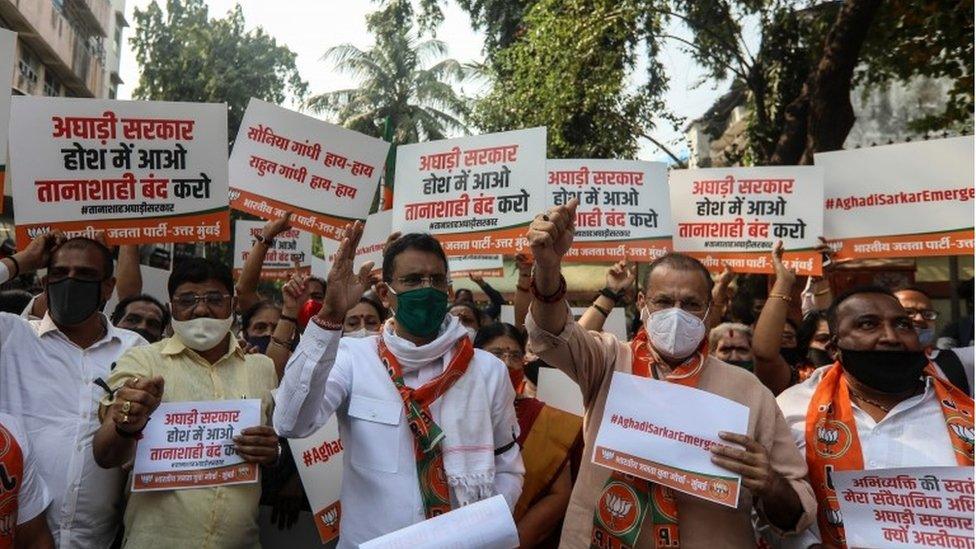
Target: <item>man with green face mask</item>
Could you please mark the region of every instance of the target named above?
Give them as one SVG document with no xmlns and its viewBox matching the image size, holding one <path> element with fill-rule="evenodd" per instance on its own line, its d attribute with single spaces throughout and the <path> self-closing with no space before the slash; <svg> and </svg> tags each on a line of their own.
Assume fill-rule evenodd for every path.
<svg viewBox="0 0 976 549">
<path fill-rule="evenodd" d="M 347 227 L 330 272 L 322 309 L 310 323 L 286 368 L 278 393 L 273 425 L 285 437 L 306 437 L 336 413 L 346 453 L 341 496 L 342 520 L 339 548 L 348 548 L 459 507 L 501 493 L 512 508 L 520 495 L 524 470 L 517 444 L 518 426 L 513 403 L 515 395 L 505 366 L 494 355 L 474 348 L 459 320 L 448 314 L 448 261 L 438 241 L 427 234 L 407 234 L 392 242 L 383 253 L 383 281 L 375 289 L 394 314 L 378 335 L 364 338 L 341 338 L 345 313 L 357 303 L 367 287 L 372 264 L 368 263 L 354 276 L 352 266 L 362 229 L 360 222 Z"/>
</svg>

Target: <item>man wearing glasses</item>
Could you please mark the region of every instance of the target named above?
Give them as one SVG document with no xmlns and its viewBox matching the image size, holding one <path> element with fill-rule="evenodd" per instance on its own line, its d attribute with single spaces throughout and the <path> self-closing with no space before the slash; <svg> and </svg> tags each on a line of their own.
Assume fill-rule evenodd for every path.
<svg viewBox="0 0 976 549">
<path fill-rule="evenodd" d="M 347 227 L 328 278 L 322 310 L 312 319 L 284 372 L 273 420 L 282 437 L 306 437 L 336 413 L 345 451 L 341 498 L 342 520 L 339 548 L 348 548 L 468 504 L 501 494 L 513 508 L 521 491 L 524 470 L 517 444 L 518 426 L 513 403 L 516 396 L 504 365 L 490 353 L 474 348 L 459 320 L 448 314 L 448 261 L 438 241 L 427 234 L 407 234 L 392 242 L 383 254 L 383 282 L 377 285 L 377 295 L 389 304 L 394 316 L 375 337 L 341 338 L 345 312 L 357 304 L 368 284 L 368 276 L 354 276 L 352 266 L 363 225 L 358 223 Z M 368 274 L 371 264 L 359 271 Z"/>
<path fill-rule="evenodd" d="M 973 346 L 940 350 L 935 348 L 936 340 L 936 322 L 939 316 L 938 310 L 933 309 L 931 298 L 928 293 L 918 287 L 910 286 L 897 291 L 895 295 L 911 319 L 919 338 L 919 343 L 926 351 L 930 359 L 936 364 L 948 380 L 963 391 L 973 397 L 974 373 L 974 350 Z"/>
<path fill-rule="evenodd" d="M 36 457 L 39 472 L 49 489 L 52 501 L 47 511 L 47 521 L 55 543 L 60 548 L 108 547 L 119 528 L 124 478 L 122 471 L 101 469 L 95 463 L 92 453 L 93 434 L 98 428 L 98 401 L 105 394 L 102 387 L 113 363 L 130 348 L 146 344 L 145 340 L 133 332 L 112 326 L 101 310 L 115 287 L 112 254 L 101 242 L 86 238 L 66 239 L 60 232 L 45 234 L 32 241 L 26 249 L 0 261 L 0 283 L 46 266 L 47 274 L 42 280 L 49 309 L 41 320 L 30 322 L 15 315 L 0 313 L 0 412 L 11 414 L 21 421 Z"/>
<path fill-rule="evenodd" d="M 272 360 L 262 354 L 245 354 L 231 331 L 235 301 L 231 271 L 222 264 L 200 258 L 193 258 L 177 264 L 168 281 L 174 336 L 128 352 L 119 359 L 108 381 L 114 392 L 102 399 L 100 412 L 102 424 L 95 436 L 94 455 L 98 465 L 107 468 L 119 468 L 133 459 L 136 443 L 160 402 L 210 401 L 255 398 L 262 399 L 262 425 L 245 428 L 235 439 L 236 452 L 246 461 L 265 465 L 276 463 L 279 451 L 277 438 L 269 423 L 272 402 L 270 392 L 278 384 Z M 131 493 L 128 497 L 124 518 L 125 532 L 123 547 L 252 547 L 259 544 L 257 518 L 261 488 L 259 483 L 205 488 Z"/>
<path fill-rule="evenodd" d="M 700 262 L 682 254 L 668 254 L 651 262 L 637 301 L 644 327 L 630 343 L 620 341 L 612 334 L 587 332 L 574 320 L 566 300 L 566 282 L 561 273 L 561 260 L 572 246 L 577 199 L 535 217 L 527 232 L 536 266 L 530 287 L 533 299 L 526 322 L 530 351 L 564 372 L 580 386 L 585 405 L 584 456 L 590 456 L 605 410 L 614 371 L 695 387 L 749 407 L 748 433 L 716 433 L 726 444 L 711 445 L 713 463 L 742 476 L 742 490 L 735 510 L 668 489 L 662 485 L 612 471 L 584 460 L 573 491 L 562 534 L 561 548 L 614 547 L 745 547 L 757 544 L 752 522 L 753 508 L 760 514 L 762 524 L 772 526 L 778 534 L 802 531 L 813 521 L 816 506 L 813 492 L 806 479 L 807 468 L 772 394 L 751 373 L 708 356 L 705 320 L 711 305 L 712 277 Z M 621 507 L 627 510 L 619 521 Z"/>
</svg>

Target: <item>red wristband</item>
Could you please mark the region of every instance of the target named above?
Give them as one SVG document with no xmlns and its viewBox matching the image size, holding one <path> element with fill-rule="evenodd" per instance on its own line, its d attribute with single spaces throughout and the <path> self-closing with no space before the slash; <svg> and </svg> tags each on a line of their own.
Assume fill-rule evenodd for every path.
<svg viewBox="0 0 976 549">
<path fill-rule="evenodd" d="M 533 297 L 543 303 L 552 304 L 563 300 L 567 291 L 567 286 L 565 278 L 560 274 L 560 283 L 559 287 L 555 293 L 550 295 L 542 295 L 538 290 L 534 276 L 531 282 L 530 287 Z"/>
</svg>

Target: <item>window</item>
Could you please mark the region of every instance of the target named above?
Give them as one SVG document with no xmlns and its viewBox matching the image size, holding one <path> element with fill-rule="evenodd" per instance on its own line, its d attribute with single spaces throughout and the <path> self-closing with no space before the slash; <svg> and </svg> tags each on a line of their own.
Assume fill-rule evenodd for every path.
<svg viewBox="0 0 976 549">
<path fill-rule="evenodd" d="M 113 38 L 114 50 L 115 52 L 119 52 L 121 48 L 122 34 L 122 26 L 116 25 Z"/>
<path fill-rule="evenodd" d="M 23 47 L 21 47 L 20 56 L 18 60 L 18 68 L 17 87 L 28 93 L 33 93 L 38 82 L 38 62 L 34 56 Z"/>
<path fill-rule="evenodd" d="M 116 83 L 112 83 L 110 87 L 109 94 L 109 99 L 116 99 L 117 97 L 118 86 Z"/>
<path fill-rule="evenodd" d="M 53 71 L 48 69 L 45 73 L 43 92 L 45 96 L 57 97 L 61 95 L 61 85 Z"/>
</svg>

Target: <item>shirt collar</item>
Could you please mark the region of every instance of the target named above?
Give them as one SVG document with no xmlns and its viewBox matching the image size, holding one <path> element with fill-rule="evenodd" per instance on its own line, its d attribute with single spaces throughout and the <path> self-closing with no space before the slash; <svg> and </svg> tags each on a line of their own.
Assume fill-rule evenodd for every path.
<svg viewBox="0 0 976 549">
<path fill-rule="evenodd" d="M 44 336 L 50 333 L 55 332 L 63 334 L 51 317 L 49 312 L 46 312 L 44 316 L 39 322 L 37 332 L 39 336 Z M 106 334 L 95 344 L 109 340 L 121 340 L 118 330 L 114 327 L 106 316 L 102 312 L 96 313 L 101 317 L 103 322 L 106 327 Z"/>
<path fill-rule="evenodd" d="M 160 352 L 164 355 L 174 356 L 186 352 L 198 355 L 197 352 L 189 348 L 175 335 L 173 335 L 165 340 L 163 347 Z M 244 359 L 245 355 L 235 335 L 231 331 L 228 352 L 224 354 L 218 362 L 223 359 L 232 354 L 236 355 L 239 359 Z"/>
</svg>

